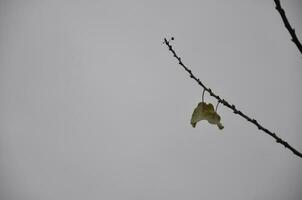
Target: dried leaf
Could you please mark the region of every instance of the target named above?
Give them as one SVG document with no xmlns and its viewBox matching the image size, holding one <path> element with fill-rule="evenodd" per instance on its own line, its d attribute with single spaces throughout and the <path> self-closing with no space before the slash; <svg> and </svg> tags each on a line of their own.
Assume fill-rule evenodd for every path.
<svg viewBox="0 0 302 200">
<path fill-rule="evenodd" d="M 211 124 L 215 124 L 217 125 L 219 129 L 223 129 L 224 127 L 220 122 L 221 119 L 214 109 L 213 105 L 210 103 L 208 104 L 204 102 L 200 102 L 193 112 L 191 120 L 191 124 L 195 129 L 197 122 L 198 122 L 202 120 L 206 120 Z"/>
</svg>

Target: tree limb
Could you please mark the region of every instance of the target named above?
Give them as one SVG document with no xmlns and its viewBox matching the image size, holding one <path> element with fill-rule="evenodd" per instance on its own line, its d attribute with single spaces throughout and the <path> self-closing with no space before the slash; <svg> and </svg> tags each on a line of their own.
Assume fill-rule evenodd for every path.
<svg viewBox="0 0 302 200">
<path fill-rule="evenodd" d="M 287 18 L 284 10 L 281 6 L 280 0 L 274 0 L 276 7 L 275 7 L 276 9 L 279 13 L 283 21 L 284 25 L 290 34 L 292 38 L 291 41 L 296 45 L 302 55 L 302 46 L 299 40 L 298 39 L 297 35 L 296 37 L 295 29 L 292 28 Z"/>
<path fill-rule="evenodd" d="M 237 109 L 235 105 L 229 103 L 224 99 L 215 94 L 211 89 L 207 87 L 197 78 L 195 76 L 189 68 L 184 65 L 180 58 L 173 49 L 168 40 L 165 37 L 164 42 L 172 53 L 174 57 L 178 60 L 179 65 L 183 67 L 185 70 L 190 76 L 190 78 L 194 79 L 199 85 L 213 97 L 217 99 L 219 103 L 220 103 L 232 110 L 234 113 L 244 118 L 249 122 L 255 125 L 260 130 L 274 138 L 276 142 L 281 144 L 286 148 L 287 148 L 292 151 L 295 155 L 301 158 L 302 158 L 302 154 L 290 145 L 285 141 L 269 130 L 263 127 L 257 120 L 253 119 Z"/>
</svg>

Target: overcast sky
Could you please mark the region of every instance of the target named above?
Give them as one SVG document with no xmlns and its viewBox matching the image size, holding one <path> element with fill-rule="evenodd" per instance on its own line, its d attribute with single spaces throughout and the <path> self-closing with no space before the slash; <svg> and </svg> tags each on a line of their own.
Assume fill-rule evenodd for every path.
<svg viewBox="0 0 302 200">
<path fill-rule="evenodd" d="M 302 160 L 256 128 L 220 104 L 218 111 L 225 127 L 222 131 L 204 121 L 197 124 L 195 129 L 190 124 L 191 113 L 201 100 L 202 90 L 185 72 L 162 43 L 164 38 L 174 36 L 173 46 L 186 65 L 208 86 L 216 93 L 281 137 L 302 152 L 302 91 L 302 60 L 297 48 L 291 41 L 272 0 L 230 0 L 166 1 L 160 0 L 142 1 L 89 1 L 15 1 L 1 0 L 0 8 L 0 200 L 120 200 L 201 200 L 249 200 L 260 199 L 283 200 L 302 200 Z M 302 0 L 285 0 L 282 4 L 299 38 L 302 39 Z M 206 94 L 205 101 L 215 105 L 217 101 Z"/>
</svg>

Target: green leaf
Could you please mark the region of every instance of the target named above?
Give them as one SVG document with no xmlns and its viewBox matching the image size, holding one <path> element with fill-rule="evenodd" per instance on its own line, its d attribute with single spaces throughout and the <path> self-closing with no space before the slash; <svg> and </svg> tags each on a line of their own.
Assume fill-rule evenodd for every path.
<svg viewBox="0 0 302 200">
<path fill-rule="evenodd" d="M 214 109 L 213 105 L 210 103 L 208 104 L 204 102 L 200 102 L 193 112 L 191 120 L 191 124 L 195 129 L 197 122 L 198 122 L 202 120 L 206 120 L 211 124 L 216 124 L 220 130 L 224 128 L 224 127 L 220 122 L 221 119 Z"/>
</svg>

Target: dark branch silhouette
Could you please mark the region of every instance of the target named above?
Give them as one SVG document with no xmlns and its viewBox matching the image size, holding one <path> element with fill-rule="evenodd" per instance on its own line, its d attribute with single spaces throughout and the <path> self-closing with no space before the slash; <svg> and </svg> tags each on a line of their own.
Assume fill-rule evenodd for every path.
<svg viewBox="0 0 302 200">
<path fill-rule="evenodd" d="M 279 13 L 281 17 L 286 28 L 290 34 L 292 38 L 291 41 L 296 45 L 302 55 L 302 46 L 296 35 L 295 31 L 296 30 L 292 28 L 287 18 L 284 10 L 281 6 L 280 0 L 274 0 L 274 1 L 276 5 L 276 9 Z"/>
<path fill-rule="evenodd" d="M 224 99 L 215 94 L 212 90 L 204 85 L 200 80 L 201 79 L 196 78 L 190 69 L 184 65 L 180 58 L 173 49 L 168 40 L 165 37 L 164 42 L 172 53 L 174 57 L 178 60 L 179 65 L 181 65 L 185 70 L 185 71 L 189 73 L 190 77 L 191 78 L 195 80 L 199 85 L 213 97 L 217 99 L 219 103 L 220 103 L 232 110 L 234 113 L 244 118 L 249 122 L 255 125 L 260 130 L 274 138 L 276 142 L 281 144 L 286 148 L 290 150 L 296 155 L 301 158 L 302 158 L 302 154 L 290 145 L 285 141 L 276 135 L 276 134 L 265 128 L 257 122 L 257 120 L 251 118 L 236 108 L 235 105 L 229 103 Z M 174 37 L 170 39 L 174 40 Z"/>
</svg>

